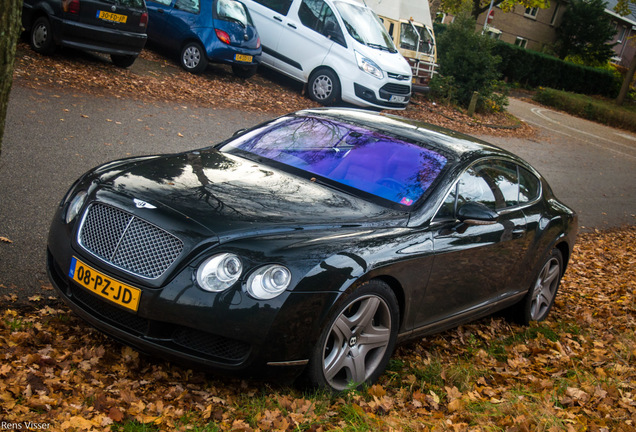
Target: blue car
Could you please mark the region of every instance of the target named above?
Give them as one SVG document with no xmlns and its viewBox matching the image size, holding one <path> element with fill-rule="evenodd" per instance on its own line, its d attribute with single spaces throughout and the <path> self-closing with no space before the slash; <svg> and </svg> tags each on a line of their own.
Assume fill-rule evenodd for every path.
<svg viewBox="0 0 636 432">
<path fill-rule="evenodd" d="M 259 35 L 245 6 L 237 0 L 147 0 L 149 18 L 147 33 L 149 41 L 180 54 L 180 64 L 186 70 L 192 73 L 199 73 L 205 70 L 209 61 L 230 64 L 235 75 L 246 78 L 254 74 L 260 61 L 261 47 Z"/>
</svg>

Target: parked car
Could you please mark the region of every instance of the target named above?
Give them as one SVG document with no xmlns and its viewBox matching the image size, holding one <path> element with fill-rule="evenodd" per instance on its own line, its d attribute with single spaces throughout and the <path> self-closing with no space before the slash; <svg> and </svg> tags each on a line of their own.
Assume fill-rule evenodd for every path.
<svg viewBox="0 0 636 432">
<path fill-rule="evenodd" d="M 194 73 L 199 73 L 205 70 L 209 61 L 230 64 L 234 73 L 239 76 L 247 78 L 255 73 L 259 62 L 261 53 L 260 38 L 248 11 L 242 3 L 236 0 L 148 0 L 147 5 L 150 16 L 148 35 L 150 41 L 179 53 L 180 63 L 185 70 Z"/>
<path fill-rule="evenodd" d="M 303 374 L 316 386 L 337 390 L 376 380 L 381 375 L 397 343 L 438 332 L 507 308 L 510 316 L 524 323 L 547 318 L 572 251 L 577 231 L 577 214 L 556 198 L 543 177 L 523 160 L 495 146 L 446 130 L 399 117 L 350 109 L 320 109 L 295 112 L 255 127 L 213 147 L 176 154 L 138 157 L 109 162 L 86 173 L 72 186 L 57 208 L 48 236 L 48 272 L 53 285 L 71 308 L 93 326 L 144 352 L 216 370 L 254 372 L 268 369 L 274 376 Z"/>
<path fill-rule="evenodd" d="M 250 11 L 261 36 L 263 45 L 263 55 L 262 64 L 306 84 L 309 98 L 323 105 L 333 105 L 341 100 L 355 105 L 380 109 L 404 109 L 410 100 L 411 90 L 411 70 L 407 62 L 398 51 L 376 14 L 362 3 L 352 0 L 242 0 Z"/>
<path fill-rule="evenodd" d="M 109 54 L 114 64 L 120 67 L 128 67 L 132 65 L 145 45 L 147 39 L 146 30 L 149 17 L 143 0 L 23 0 L 22 25 L 29 32 L 30 46 L 37 52 L 43 54 L 52 54 L 58 46 L 63 46 Z"/>
</svg>

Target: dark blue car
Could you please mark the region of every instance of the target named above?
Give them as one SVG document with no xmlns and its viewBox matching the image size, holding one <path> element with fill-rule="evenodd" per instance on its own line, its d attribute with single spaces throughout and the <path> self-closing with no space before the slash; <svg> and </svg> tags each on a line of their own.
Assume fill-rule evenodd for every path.
<svg viewBox="0 0 636 432">
<path fill-rule="evenodd" d="M 183 68 L 192 73 L 199 73 L 205 70 L 209 61 L 230 64 L 235 75 L 247 78 L 254 74 L 260 60 L 261 50 L 260 38 L 247 9 L 243 4 L 235 0 L 147 0 L 149 19 L 147 34 L 150 41 L 176 52 L 180 52 L 180 63 Z"/>
</svg>

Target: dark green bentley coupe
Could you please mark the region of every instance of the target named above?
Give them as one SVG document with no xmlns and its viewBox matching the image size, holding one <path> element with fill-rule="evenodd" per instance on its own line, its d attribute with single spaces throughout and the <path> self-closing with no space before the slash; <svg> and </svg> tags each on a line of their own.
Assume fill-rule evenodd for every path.
<svg viewBox="0 0 636 432">
<path fill-rule="evenodd" d="M 208 369 L 304 377 L 315 386 L 339 390 L 376 380 L 383 372 L 396 344 L 449 328 L 501 310 L 522 323 L 547 318 L 575 241 L 578 216 L 555 197 L 543 177 L 523 160 L 499 148 L 453 132 L 403 118 L 351 109 L 318 109 L 295 112 L 242 132 L 216 146 L 177 154 L 137 157 L 107 163 L 86 173 L 71 188 L 55 213 L 48 241 L 48 269 L 51 280 L 70 307 L 93 326 L 140 351 Z"/>
</svg>

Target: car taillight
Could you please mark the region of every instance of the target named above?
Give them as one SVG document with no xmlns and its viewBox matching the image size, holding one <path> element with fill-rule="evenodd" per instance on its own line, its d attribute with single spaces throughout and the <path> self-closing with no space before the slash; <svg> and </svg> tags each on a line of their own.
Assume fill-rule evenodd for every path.
<svg viewBox="0 0 636 432">
<path fill-rule="evenodd" d="M 148 15 L 145 11 L 141 16 L 139 26 L 142 27 L 146 27 L 148 22 Z"/>
<path fill-rule="evenodd" d="M 79 14 L 80 10 L 80 0 L 63 0 L 62 3 L 64 12 L 66 12 L 74 14 Z"/>
<path fill-rule="evenodd" d="M 231 42 L 229 35 L 225 32 L 221 30 L 217 29 L 215 29 L 217 37 L 223 42 L 229 45 Z"/>
<path fill-rule="evenodd" d="M 256 47 L 257 49 L 260 48 L 261 44 L 260 36 L 259 38 L 258 36 L 257 41 Z"/>
</svg>

